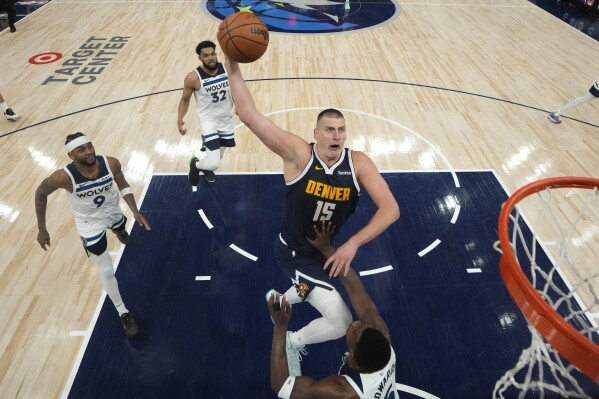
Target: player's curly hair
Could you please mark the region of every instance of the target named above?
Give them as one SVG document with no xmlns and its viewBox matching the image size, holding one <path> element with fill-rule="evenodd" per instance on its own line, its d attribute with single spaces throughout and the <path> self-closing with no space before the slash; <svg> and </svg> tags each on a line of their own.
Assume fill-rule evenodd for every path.
<svg viewBox="0 0 599 399">
<path fill-rule="evenodd" d="M 363 331 L 354 349 L 354 357 L 361 370 L 367 373 L 370 373 L 378 371 L 384 368 L 391 358 L 391 347 L 389 342 L 385 336 L 380 331 L 375 328 L 366 328 Z"/>
<path fill-rule="evenodd" d="M 207 40 L 201 42 L 197 45 L 195 50 L 197 55 L 200 55 L 202 49 L 207 48 L 211 48 L 216 49 L 216 46 L 214 42 Z"/>
<path fill-rule="evenodd" d="M 77 138 L 83 136 L 84 136 L 84 134 L 80 132 L 77 132 L 73 134 L 69 134 L 66 138 L 65 143 L 65 145 Z"/>
</svg>

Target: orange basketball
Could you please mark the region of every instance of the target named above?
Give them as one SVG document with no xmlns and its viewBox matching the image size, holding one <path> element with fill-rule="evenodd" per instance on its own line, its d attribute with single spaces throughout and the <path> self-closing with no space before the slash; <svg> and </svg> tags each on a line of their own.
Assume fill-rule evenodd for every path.
<svg viewBox="0 0 599 399">
<path fill-rule="evenodd" d="M 240 63 L 248 63 L 258 60 L 265 52 L 269 42 L 269 33 L 266 26 L 259 17 L 252 13 L 248 12 L 237 12 L 228 16 L 220 23 L 218 32 L 217 39 L 222 50 L 231 59 Z"/>
</svg>

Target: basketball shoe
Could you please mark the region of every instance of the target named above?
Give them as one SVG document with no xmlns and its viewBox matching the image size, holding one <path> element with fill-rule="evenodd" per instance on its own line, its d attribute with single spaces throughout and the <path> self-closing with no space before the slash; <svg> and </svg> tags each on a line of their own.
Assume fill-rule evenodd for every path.
<svg viewBox="0 0 599 399">
<path fill-rule="evenodd" d="M 198 186 L 199 182 L 199 176 L 200 170 L 196 165 L 197 160 L 198 162 L 198 158 L 194 155 L 190 160 L 190 170 L 188 176 L 190 182 L 193 187 Z"/>
<path fill-rule="evenodd" d="M 205 178 L 207 182 L 212 183 L 216 181 L 216 176 L 214 172 L 215 171 L 207 170 L 201 170 L 201 171 L 204 175 Z"/>
<path fill-rule="evenodd" d="M 131 337 L 135 336 L 139 333 L 139 329 L 133 317 L 130 313 L 125 313 L 120 316 L 121 322 L 126 333 L 127 337 Z"/>
<path fill-rule="evenodd" d="M 299 347 L 295 345 L 291 342 L 290 337 L 291 332 L 287 330 L 286 343 L 286 350 L 288 366 L 289 374 L 291 376 L 301 376 L 301 367 L 300 363 L 302 359 L 302 355 L 307 355 L 307 351 L 304 346 Z"/>
<path fill-rule="evenodd" d="M 21 117 L 15 113 L 11 108 L 9 108 L 4 111 L 4 114 L 7 120 L 11 121 L 15 121 L 19 119 Z"/>
<path fill-rule="evenodd" d="M 548 119 L 552 122 L 557 124 L 561 123 L 561 121 L 560 117 L 553 112 L 549 114 L 548 115 Z"/>
</svg>

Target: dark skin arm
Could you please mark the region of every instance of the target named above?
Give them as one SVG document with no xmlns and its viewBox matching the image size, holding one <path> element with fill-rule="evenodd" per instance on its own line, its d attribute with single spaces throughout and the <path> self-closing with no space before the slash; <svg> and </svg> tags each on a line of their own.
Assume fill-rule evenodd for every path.
<svg viewBox="0 0 599 399">
<path fill-rule="evenodd" d="M 383 333 L 391 343 L 388 327 L 380 316 L 374 303 L 366 291 L 357 273 L 350 267 L 346 276 L 340 274 L 339 278 L 349 297 L 353 308 L 359 320 L 363 323 L 370 324 Z M 327 258 L 336 251 L 330 242 L 330 237 L 334 234 L 335 228 L 330 222 L 324 222 L 320 230 L 314 225 L 316 236 L 315 241 L 307 238 L 310 243 L 316 248 Z"/>
<path fill-rule="evenodd" d="M 72 192 L 72 184 L 69 177 L 65 171 L 61 169 L 54 172 L 47 178 L 43 180 L 36 190 L 35 197 L 35 205 L 38 228 L 38 233 L 37 240 L 43 250 L 47 250 L 46 246 L 50 246 L 50 237 L 46 225 L 47 197 L 57 189 L 62 188 Z"/>
<path fill-rule="evenodd" d="M 111 157 L 107 157 L 109 165 L 118 188 L 120 190 L 130 187 L 124 176 L 122 171 L 120 162 L 115 158 Z M 134 196 L 132 193 L 129 193 L 123 197 L 123 198 L 132 212 L 133 216 L 137 222 L 140 226 L 144 226 L 147 231 L 151 230 L 151 226 L 144 216 L 138 210 Z"/>
<path fill-rule="evenodd" d="M 286 351 L 286 338 L 287 326 L 292 314 L 291 306 L 284 296 L 282 297 L 282 306 L 280 311 L 275 310 L 274 303 L 281 301 L 278 293 L 269 298 L 268 308 L 272 319 L 275 325 L 274 327 L 271 354 L 271 386 L 274 392 L 278 393 L 289 375 Z M 291 395 L 291 399 L 357 399 L 359 397 L 344 377 L 338 376 L 330 376 L 318 381 L 309 377 L 297 376 L 294 385 Z"/>
</svg>

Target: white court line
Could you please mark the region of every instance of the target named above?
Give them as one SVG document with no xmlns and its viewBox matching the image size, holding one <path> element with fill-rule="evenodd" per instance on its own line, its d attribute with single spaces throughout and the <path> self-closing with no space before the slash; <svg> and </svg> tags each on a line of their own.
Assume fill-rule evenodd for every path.
<svg viewBox="0 0 599 399">
<path fill-rule="evenodd" d="M 380 273 L 388 271 L 393 269 L 394 268 L 390 265 L 388 265 L 380 268 L 363 271 L 360 271 L 359 274 L 361 276 L 371 275 Z"/>
<path fill-rule="evenodd" d="M 201 208 L 198 212 L 200 216 L 201 217 L 208 228 L 211 229 L 213 228 L 213 226 L 210 221 L 209 221 L 207 217 L 202 209 Z"/>
<path fill-rule="evenodd" d="M 83 337 L 87 336 L 88 332 L 89 331 L 71 331 L 69 334 L 70 337 Z"/>
<path fill-rule="evenodd" d="M 197 281 L 206 281 L 211 280 L 211 276 L 196 276 L 195 279 Z"/>
<path fill-rule="evenodd" d="M 558 244 L 554 241 L 544 241 L 541 243 L 547 246 L 557 246 Z"/>
<path fill-rule="evenodd" d="M 242 255 L 254 261 L 256 261 L 258 258 L 255 256 L 245 251 L 238 247 L 234 244 L 231 244 L 230 247 L 231 248 Z"/>
<path fill-rule="evenodd" d="M 588 317 L 592 318 L 596 318 L 599 319 L 599 313 L 590 313 L 589 312 Z"/>
<path fill-rule="evenodd" d="M 120 253 L 116 252 L 109 252 L 109 255 L 113 257 L 115 257 Z"/>
<path fill-rule="evenodd" d="M 406 392 L 424 399 L 440 399 L 440 398 L 436 396 L 422 390 L 409 386 L 402 384 L 396 383 L 396 389 L 399 391 Z"/>
<path fill-rule="evenodd" d="M 482 269 L 478 268 L 469 268 L 465 270 L 469 273 L 482 273 Z"/>
<path fill-rule="evenodd" d="M 417 254 L 421 257 L 423 256 L 432 250 L 441 243 L 441 240 L 437 239 L 436 240 L 424 249 Z"/>
<path fill-rule="evenodd" d="M 460 205 L 456 205 L 454 212 L 454 213 L 451 220 L 450 219 L 450 223 L 455 224 L 456 220 L 457 221 L 460 211 L 461 207 Z"/>
</svg>

